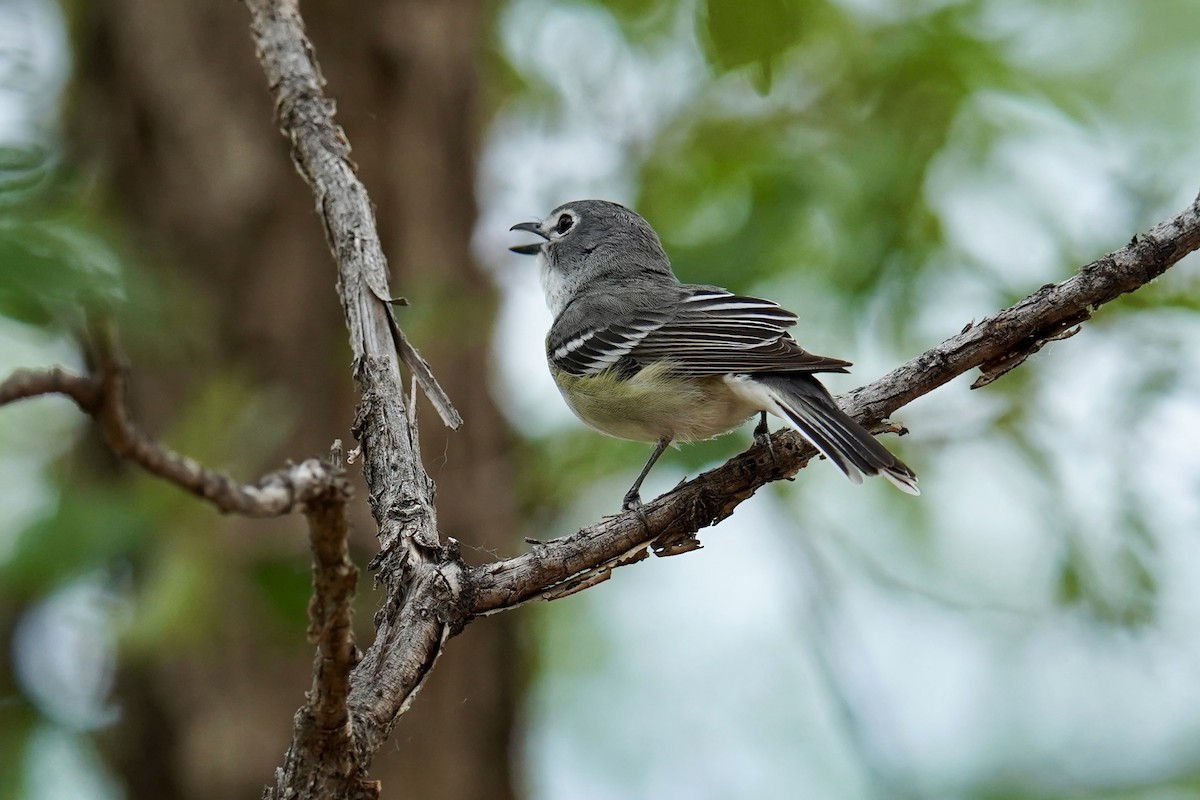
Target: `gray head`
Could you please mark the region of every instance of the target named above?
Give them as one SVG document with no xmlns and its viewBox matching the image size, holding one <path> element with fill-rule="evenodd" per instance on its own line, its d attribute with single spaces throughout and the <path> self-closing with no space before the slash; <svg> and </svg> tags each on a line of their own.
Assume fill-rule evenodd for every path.
<svg viewBox="0 0 1200 800">
<path fill-rule="evenodd" d="M 511 247 L 512 252 L 529 255 L 539 255 L 542 281 L 548 304 L 555 315 L 581 291 L 617 291 L 632 284 L 643 284 L 647 281 L 677 283 L 666 254 L 656 233 L 641 216 L 619 204 L 601 200 L 580 200 L 559 205 L 544 221 L 519 223 L 510 229 L 529 232 L 542 237 L 546 241 Z"/>
</svg>

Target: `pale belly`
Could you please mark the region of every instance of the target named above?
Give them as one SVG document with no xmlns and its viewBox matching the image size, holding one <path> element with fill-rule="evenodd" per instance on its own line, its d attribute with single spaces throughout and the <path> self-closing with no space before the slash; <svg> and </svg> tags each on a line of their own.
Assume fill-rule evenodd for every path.
<svg viewBox="0 0 1200 800">
<path fill-rule="evenodd" d="M 561 374 L 555 379 L 568 405 L 581 420 L 598 431 L 622 439 L 653 442 L 665 437 L 682 442 L 703 440 L 723 434 L 741 425 L 760 409 L 733 390 L 723 376 L 696 378 L 681 378 L 671 375 L 666 368 L 649 367 L 626 381 L 606 374 L 584 378 Z"/>
</svg>

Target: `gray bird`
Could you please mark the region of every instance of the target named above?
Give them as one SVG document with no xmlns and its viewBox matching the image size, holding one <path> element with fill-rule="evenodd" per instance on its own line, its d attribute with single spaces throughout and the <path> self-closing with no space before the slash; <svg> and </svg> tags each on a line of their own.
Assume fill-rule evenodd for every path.
<svg viewBox="0 0 1200 800">
<path fill-rule="evenodd" d="M 915 473 L 841 410 L 813 373 L 846 372 L 850 362 L 811 354 L 800 347 L 786 329 L 797 323 L 797 316 L 769 300 L 737 295 L 718 287 L 680 283 L 656 233 L 642 217 L 621 205 L 601 200 L 580 200 L 557 207 L 546 220 L 518 223 L 509 230 L 533 233 L 545 240 L 509 248 L 515 253 L 538 256 L 542 286 L 554 319 L 545 347 L 551 373 L 568 406 L 586 425 L 616 438 L 657 443 L 654 452 L 625 496 L 623 509 L 640 507 L 640 484 L 671 442 L 695 442 L 727 433 L 759 413 L 755 439 L 766 440 L 768 412 L 791 424 L 856 485 L 864 475 L 881 474 L 905 493 L 919 495 Z"/>
</svg>

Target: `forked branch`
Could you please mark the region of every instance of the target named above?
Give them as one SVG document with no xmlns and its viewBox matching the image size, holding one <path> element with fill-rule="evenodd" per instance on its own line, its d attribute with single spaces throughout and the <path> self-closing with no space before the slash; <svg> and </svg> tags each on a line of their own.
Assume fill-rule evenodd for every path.
<svg viewBox="0 0 1200 800">
<path fill-rule="evenodd" d="M 118 348 L 115 335 L 107 324 L 93 324 L 92 343 L 96 365 L 93 375 L 79 375 L 61 367 L 17 370 L 0 384 L 0 405 L 44 395 L 57 394 L 71 398 L 81 410 L 95 418 L 110 449 L 120 457 L 138 465 L 148 472 L 208 501 L 222 512 L 240 514 L 251 517 L 272 517 L 305 510 L 309 503 L 339 489 L 344 479 L 324 461 L 310 459 L 267 474 L 253 484 L 241 484 L 225 474 L 209 469 L 155 441 L 132 420 L 128 411 L 126 385 L 128 371 Z"/>
</svg>

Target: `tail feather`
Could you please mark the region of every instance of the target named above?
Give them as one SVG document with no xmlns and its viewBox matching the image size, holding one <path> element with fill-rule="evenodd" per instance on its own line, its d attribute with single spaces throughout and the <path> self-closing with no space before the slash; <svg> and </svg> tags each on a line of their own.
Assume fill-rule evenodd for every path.
<svg viewBox="0 0 1200 800">
<path fill-rule="evenodd" d="M 863 472 L 855 461 L 861 461 L 843 454 L 847 449 L 845 441 L 838 436 L 838 432 L 829 425 L 826 419 L 804 407 L 795 407 L 780 402 L 779 406 L 783 413 L 783 417 L 788 421 L 823 455 L 834 464 L 855 484 L 861 484 L 863 480 Z"/>
<path fill-rule="evenodd" d="M 788 421 L 855 484 L 861 483 L 863 475 L 881 475 L 903 492 L 914 495 L 920 494 L 915 473 L 867 431 L 842 411 L 822 384 L 810 375 L 756 375 L 748 380 L 765 388 L 776 409 L 767 409 Z"/>
</svg>

